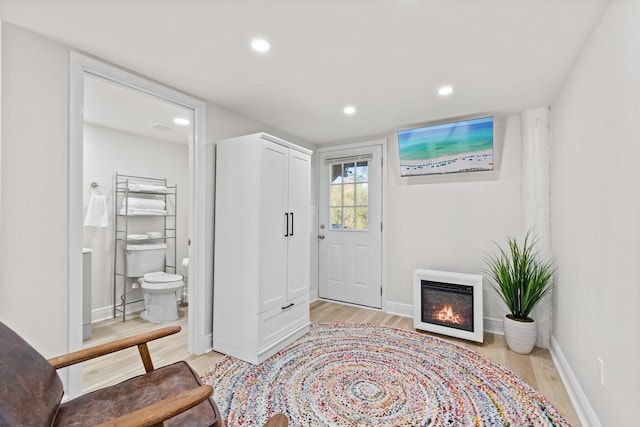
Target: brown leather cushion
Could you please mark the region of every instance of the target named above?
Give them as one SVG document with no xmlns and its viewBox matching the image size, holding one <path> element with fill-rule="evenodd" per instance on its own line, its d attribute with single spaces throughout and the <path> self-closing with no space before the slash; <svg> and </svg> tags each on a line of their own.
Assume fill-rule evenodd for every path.
<svg viewBox="0 0 640 427">
<path fill-rule="evenodd" d="M 199 377 L 186 362 L 182 361 L 155 370 L 149 373 L 132 378 L 119 384 L 89 393 L 62 404 L 55 421 L 55 426 L 83 426 L 100 424 L 143 407 L 160 400 L 174 396 L 179 393 L 201 385 Z M 220 425 L 220 414 L 215 404 L 210 398 L 195 407 L 164 422 L 165 427 L 174 426 L 207 427 Z"/>
<path fill-rule="evenodd" d="M 0 322 L 0 426 L 51 426 L 63 394 L 63 386 L 55 370 L 47 360 L 10 328 Z"/>
</svg>

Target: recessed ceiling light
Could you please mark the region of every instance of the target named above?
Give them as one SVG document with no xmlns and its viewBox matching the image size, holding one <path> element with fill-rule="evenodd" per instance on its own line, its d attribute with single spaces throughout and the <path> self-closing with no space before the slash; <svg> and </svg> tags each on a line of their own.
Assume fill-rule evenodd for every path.
<svg viewBox="0 0 640 427">
<path fill-rule="evenodd" d="M 343 110 L 344 114 L 348 115 L 352 115 L 355 114 L 356 110 L 354 106 L 345 106 Z"/>
<path fill-rule="evenodd" d="M 271 47 L 269 42 L 263 39 L 256 39 L 252 40 L 251 45 L 254 50 L 258 52 L 265 52 L 269 51 Z"/>
<path fill-rule="evenodd" d="M 182 118 L 174 118 L 173 121 L 175 124 L 182 125 L 186 125 L 190 124 L 190 121 L 186 119 Z"/>
<path fill-rule="evenodd" d="M 442 96 L 447 96 L 453 93 L 453 87 L 448 85 L 447 86 L 443 86 L 439 88 L 438 93 Z"/>
</svg>

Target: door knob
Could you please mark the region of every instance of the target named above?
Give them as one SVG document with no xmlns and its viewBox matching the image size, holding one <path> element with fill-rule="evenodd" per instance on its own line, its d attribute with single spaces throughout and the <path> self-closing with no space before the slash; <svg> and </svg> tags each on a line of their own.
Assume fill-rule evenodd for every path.
<svg viewBox="0 0 640 427">
<path fill-rule="evenodd" d="M 323 239 L 326 237 L 322 234 L 319 234 L 318 237 L 321 241 Z"/>
</svg>

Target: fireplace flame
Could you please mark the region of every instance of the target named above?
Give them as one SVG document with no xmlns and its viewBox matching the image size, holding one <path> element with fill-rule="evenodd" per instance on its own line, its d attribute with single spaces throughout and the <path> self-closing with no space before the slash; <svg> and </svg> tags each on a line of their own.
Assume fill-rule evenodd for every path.
<svg viewBox="0 0 640 427">
<path fill-rule="evenodd" d="M 453 312 L 453 308 L 449 305 L 445 305 L 441 310 L 435 313 L 437 320 L 457 324 L 461 324 L 463 321 L 460 315 Z"/>
</svg>

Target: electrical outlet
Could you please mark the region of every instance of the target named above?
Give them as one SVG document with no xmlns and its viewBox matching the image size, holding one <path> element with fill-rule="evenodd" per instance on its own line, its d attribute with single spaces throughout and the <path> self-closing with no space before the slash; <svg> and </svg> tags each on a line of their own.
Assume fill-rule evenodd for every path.
<svg viewBox="0 0 640 427">
<path fill-rule="evenodd" d="M 599 356 L 596 357 L 597 365 L 597 375 L 601 386 L 604 387 L 605 385 L 604 360 Z"/>
</svg>

